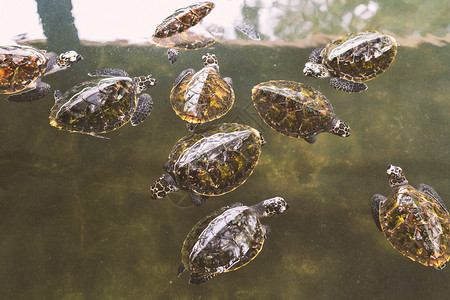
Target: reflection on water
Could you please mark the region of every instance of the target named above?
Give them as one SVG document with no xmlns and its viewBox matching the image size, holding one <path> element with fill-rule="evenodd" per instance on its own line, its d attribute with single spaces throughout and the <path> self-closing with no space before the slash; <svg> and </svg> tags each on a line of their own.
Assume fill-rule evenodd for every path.
<svg viewBox="0 0 450 300">
<path fill-rule="evenodd" d="M 439 45 L 423 43 L 414 48 L 401 46 L 395 61 L 386 72 L 371 82 L 366 92 L 349 94 L 333 89 L 327 81 L 304 77 L 302 69 L 312 48 L 302 48 L 292 44 L 274 47 L 268 41 L 244 43 L 220 41 L 205 50 L 185 52 L 173 66 L 167 61 L 165 49 L 148 45 L 98 44 L 82 42 L 77 50 L 86 58 L 70 70 L 47 76 L 44 81 L 63 91 L 89 78 L 86 73 L 104 67 L 122 68 L 132 76 L 151 73 L 159 80 L 151 92 L 154 102 L 153 112 L 139 127 L 127 126 L 109 134 L 110 140 L 60 131 L 50 126 L 48 116 L 54 100 L 50 95 L 38 101 L 24 104 L 10 103 L 0 96 L 2 144 L 0 150 L 0 228 L 2 239 L 0 246 L 0 293 L 7 299 L 121 299 L 201 298 L 278 299 L 387 299 L 398 298 L 421 299 L 446 299 L 449 293 L 450 269 L 439 271 L 414 263 L 395 251 L 373 223 L 369 206 L 370 197 L 376 193 L 387 194 L 389 189 L 385 175 L 386 164 L 391 163 L 402 166 L 412 186 L 423 182 L 433 186 L 449 205 L 449 116 L 450 72 L 446 63 L 450 60 L 449 46 L 441 40 Z M 189 67 L 198 68 L 199 59 L 206 52 L 214 52 L 220 60 L 221 72 L 232 78 L 236 97 L 235 105 L 226 116 L 212 123 L 239 122 L 253 126 L 262 132 L 267 142 L 253 174 L 243 186 L 228 194 L 210 199 L 201 207 L 193 207 L 187 194 L 181 191 L 161 200 L 150 200 L 149 187 L 160 175 L 169 152 L 178 139 L 188 134 L 185 123 L 173 111 L 169 102 L 169 94 L 174 80 L 181 71 Z M 199 287 L 188 286 L 186 275 L 176 279 L 182 242 L 191 227 L 201 218 L 221 207 L 238 201 L 251 204 L 278 195 L 283 196 L 292 206 L 283 217 L 270 219 L 271 232 L 262 251 L 255 260 L 240 270 L 220 276 Z M 330 135 L 320 135 L 314 145 L 278 134 L 261 121 L 251 102 L 251 88 L 261 82 L 273 79 L 300 81 L 321 91 L 332 103 L 336 113 L 352 127 L 352 135 L 345 139 Z M 442 22 L 423 16 L 428 21 L 411 20 L 412 7 L 403 8 L 406 17 L 400 17 L 401 4 L 376 2 L 378 7 L 374 16 L 365 20 L 364 26 L 386 28 L 403 37 L 413 33 L 442 35 Z M 326 20 L 339 24 L 334 12 L 353 12 L 361 2 L 311 1 L 318 8 L 315 17 L 306 14 L 313 24 L 311 31 L 339 35 L 345 29 L 326 25 Z M 262 13 L 263 1 L 247 1 L 243 9 L 252 25 Z M 298 20 L 280 13 L 292 22 L 291 38 L 287 37 L 288 30 L 273 31 L 278 38 L 285 41 L 295 40 Z M 293 12 L 300 9 L 300 2 L 277 1 L 274 5 Z M 439 18 L 446 4 L 437 2 L 426 9 Z M 35 46 L 52 50 L 48 45 L 35 42 Z M 268 39 L 268 34 L 260 27 L 263 38 Z M 70 46 L 61 38 L 64 50 Z M 350 22 L 349 29 L 360 29 Z M 364 5 L 373 5 L 374 1 L 366 1 Z M 174 9 L 165 9 L 165 16 Z"/>
</svg>

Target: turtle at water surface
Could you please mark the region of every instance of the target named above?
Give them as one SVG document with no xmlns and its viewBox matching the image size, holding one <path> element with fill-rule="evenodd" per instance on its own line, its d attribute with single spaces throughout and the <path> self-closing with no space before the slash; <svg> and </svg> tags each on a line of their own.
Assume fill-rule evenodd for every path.
<svg viewBox="0 0 450 300">
<path fill-rule="evenodd" d="M 236 270 L 244 266 L 254 259 L 262 249 L 265 240 L 269 231 L 269 227 L 260 223 L 260 218 L 272 216 L 276 214 L 281 214 L 289 208 L 289 204 L 281 197 L 274 197 L 249 207 L 240 203 L 236 203 L 230 207 L 225 207 L 200 220 L 191 230 L 188 234 L 182 246 L 182 263 L 179 268 L 178 273 L 179 277 L 184 270 L 190 271 L 190 278 L 189 283 L 194 284 L 201 284 L 218 274 Z"/>
<path fill-rule="evenodd" d="M 405 256 L 426 266 L 431 266 L 437 269 L 441 269 L 445 267 L 446 262 L 450 260 L 450 216 L 449 212 L 441 198 L 433 188 L 425 184 L 419 184 L 417 189 L 409 184 L 401 168 L 393 165 L 388 165 L 387 174 L 392 193 L 387 197 L 375 193 L 371 200 L 371 209 L 373 218 L 380 231 L 382 231 L 392 246 Z"/>
<path fill-rule="evenodd" d="M 263 120 L 272 128 L 278 132 L 289 137 L 302 138 L 311 143 L 315 142 L 318 134 L 322 132 L 329 132 L 342 137 L 347 137 L 351 134 L 349 126 L 335 116 L 331 103 L 328 100 L 322 93 L 310 87 L 298 82 L 281 80 L 272 80 L 274 81 L 264 82 L 257 85 L 252 89 L 252 97 L 256 110 Z"/>
<path fill-rule="evenodd" d="M 174 146 L 164 167 L 166 172 L 150 188 L 152 198 L 159 199 L 179 189 L 188 190 L 194 205 L 200 205 L 210 196 L 218 196 L 230 192 L 245 182 L 252 173 L 258 162 L 264 140 L 258 131 L 250 126 L 233 123 L 224 123 L 205 128 L 201 128 L 194 133 L 179 140 Z"/>
<path fill-rule="evenodd" d="M 50 86 L 46 83 L 41 81 L 41 77 L 70 67 L 83 58 L 74 51 L 70 51 L 57 55 L 51 52 L 42 51 L 28 46 L 14 45 L 12 46 L 0 46 L 0 94 L 10 94 L 7 99 L 14 102 L 30 102 L 41 98 L 47 95 L 50 90 Z"/>
<path fill-rule="evenodd" d="M 349 92 L 359 92 L 368 88 L 364 82 L 372 79 L 381 74 L 390 66 L 394 59 L 397 52 L 398 45 L 396 41 L 392 36 L 374 31 L 363 31 L 365 32 L 352 33 L 340 38 L 336 39 L 324 46 L 317 48 L 311 53 L 303 71 L 305 75 L 317 78 L 331 77 L 330 84 L 337 89 Z"/>
<path fill-rule="evenodd" d="M 222 78 L 219 74 L 219 67 L 217 59 L 214 54 L 207 53 L 202 58 L 204 68 L 197 72 L 193 69 L 189 69 L 182 71 L 175 81 L 173 89 L 171 90 L 170 99 L 172 107 L 178 116 L 187 122 L 188 127 L 191 131 L 199 124 L 214 120 L 221 117 L 227 113 L 233 105 L 235 97 L 234 91 L 232 87 L 232 81 L 230 77 Z"/>
<path fill-rule="evenodd" d="M 50 119 L 50 124 L 62 130 L 87 134 L 100 137 L 98 134 L 106 133 L 120 128 L 131 120 L 133 126 L 137 125 L 143 121 L 151 111 L 153 102 L 151 97 L 147 94 L 137 95 L 149 87 L 156 85 L 157 81 L 150 75 L 130 78 L 125 71 L 118 69 L 107 69 L 102 69 L 89 73 L 90 76 L 102 76 L 102 78 L 81 83 L 77 85 L 63 94 L 59 90 L 55 91 L 55 104 L 51 110 Z"/>
<path fill-rule="evenodd" d="M 196 50 L 208 47 L 214 43 L 222 34 L 222 29 L 215 26 L 205 29 L 201 32 L 190 31 L 188 30 L 198 24 L 202 19 L 208 15 L 215 5 L 211 2 L 199 2 L 177 10 L 171 15 L 164 19 L 157 27 L 151 41 L 156 45 L 168 48 L 168 59 L 173 64 L 177 60 L 179 51 L 177 49 L 192 50 Z"/>
</svg>

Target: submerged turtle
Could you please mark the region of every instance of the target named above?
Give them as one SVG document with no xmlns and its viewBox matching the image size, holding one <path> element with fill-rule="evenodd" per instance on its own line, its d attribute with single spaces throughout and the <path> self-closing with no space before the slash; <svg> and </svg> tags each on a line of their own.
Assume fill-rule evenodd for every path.
<svg viewBox="0 0 450 300">
<path fill-rule="evenodd" d="M 182 263 L 179 268 L 178 273 L 178 277 L 186 269 L 191 272 L 189 283 L 194 284 L 200 284 L 208 280 L 218 274 L 236 270 L 247 264 L 257 256 L 262 249 L 265 240 L 270 229 L 269 227 L 260 223 L 260 218 L 267 217 L 282 213 L 289 208 L 289 204 L 281 197 L 275 197 L 263 201 L 250 207 L 237 203 L 230 207 L 225 207 L 200 220 L 191 230 L 184 241 L 182 249 Z"/>
<path fill-rule="evenodd" d="M 191 199 L 194 205 L 200 205 L 210 196 L 216 196 L 228 193 L 244 183 L 252 173 L 257 163 L 264 140 L 258 131 L 250 126 L 233 123 L 223 123 L 205 128 L 201 128 L 192 134 L 179 140 L 173 148 L 165 165 L 165 173 L 151 186 L 151 198 L 164 198 L 167 194 L 180 189 L 184 189 L 190 192 Z"/>
<path fill-rule="evenodd" d="M 213 44 L 222 34 L 222 29 L 215 26 L 210 28 L 206 28 L 203 32 L 198 33 L 189 29 L 198 24 L 202 19 L 208 15 L 215 5 L 213 2 L 200 2 L 177 10 L 171 15 L 164 19 L 160 25 L 158 25 L 152 37 L 152 42 L 160 46 L 168 48 L 168 59 L 173 64 L 177 59 L 179 53 L 178 49 L 195 50 L 205 48 Z"/>
<path fill-rule="evenodd" d="M 426 266 L 432 266 L 437 269 L 441 269 L 445 267 L 445 263 L 450 260 L 450 216 L 449 212 L 441 198 L 433 188 L 425 184 L 419 184 L 417 189 L 409 184 L 401 168 L 395 166 L 389 165 L 387 171 L 389 182 L 392 192 L 387 198 L 376 193 L 372 198 L 371 203 L 372 216 L 377 226 L 384 234 L 394 248 L 407 257 Z"/>
<path fill-rule="evenodd" d="M 368 88 L 364 82 L 372 79 L 384 72 L 392 63 L 397 52 L 397 42 L 392 36 L 374 31 L 363 31 L 365 32 L 352 33 L 337 39 L 324 46 L 317 48 L 311 53 L 303 71 L 305 75 L 317 78 L 323 78 L 331 76 L 330 83 L 334 88 L 349 92 L 359 92 Z"/>
<path fill-rule="evenodd" d="M 350 127 L 336 117 L 331 104 L 325 96 L 318 91 L 301 83 L 291 81 L 279 80 L 260 83 L 253 88 L 252 95 L 254 105 L 258 113 L 265 122 L 272 128 L 281 134 L 292 137 L 305 139 L 308 143 L 314 143 L 319 133 L 324 132 L 330 132 L 342 137 L 348 137 L 350 134 Z"/>
<path fill-rule="evenodd" d="M 42 51 L 28 46 L 14 45 L 12 46 L 0 46 L 0 94 L 12 94 L 6 99 L 16 102 L 28 102 L 36 100 L 43 97 L 49 93 L 50 87 L 48 84 L 41 81 L 41 77 L 70 67 L 83 58 L 74 51 L 70 51 L 57 55 L 51 52 Z"/>
<path fill-rule="evenodd" d="M 151 111 L 153 102 L 151 97 L 147 94 L 142 94 L 138 96 L 141 92 L 157 83 L 156 79 L 150 75 L 130 78 L 125 71 L 118 69 L 101 69 L 88 74 L 91 76 L 103 76 L 103 78 L 81 83 L 77 85 L 63 94 L 59 90 L 55 91 L 55 104 L 51 110 L 50 119 L 50 124 L 62 130 L 87 134 L 100 137 L 98 134 L 109 132 L 117 129 L 124 125 L 131 120 L 133 126 L 137 125 L 143 121 Z"/>
<path fill-rule="evenodd" d="M 232 87 L 232 81 L 230 77 L 222 78 L 219 74 L 219 67 L 217 59 L 214 54 L 208 53 L 202 57 L 204 68 L 197 72 L 193 69 L 184 70 L 176 79 L 170 95 L 171 104 L 177 115 L 187 122 L 189 130 L 193 130 L 197 124 L 204 123 L 221 117 L 227 113 L 233 105 L 235 97 L 234 91 Z"/>
</svg>

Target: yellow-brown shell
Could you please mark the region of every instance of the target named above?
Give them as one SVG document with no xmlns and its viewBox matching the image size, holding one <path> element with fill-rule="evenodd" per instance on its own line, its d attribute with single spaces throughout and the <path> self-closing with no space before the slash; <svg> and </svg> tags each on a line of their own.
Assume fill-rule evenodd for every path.
<svg viewBox="0 0 450 300">
<path fill-rule="evenodd" d="M 428 194 L 420 191 L 409 185 L 403 185 L 394 189 L 393 193 L 380 205 L 379 214 L 381 228 L 391 245 L 405 256 L 426 266 L 441 267 L 450 259 L 450 215 L 438 202 L 438 201 Z"/>
<path fill-rule="evenodd" d="M 0 94 L 10 94 L 19 92 L 25 89 L 36 81 L 36 79 L 43 75 L 46 70 L 46 65 L 48 60 L 45 54 L 39 50 L 29 47 L 16 45 L 18 46 L 0 46 Z"/>
<path fill-rule="evenodd" d="M 233 88 L 220 76 L 215 68 L 211 67 L 205 67 L 197 73 L 185 77 L 180 83 L 173 87 L 170 96 L 171 105 L 179 117 L 190 123 L 204 123 L 219 118 L 227 113 L 233 105 L 235 97 Z"/>
</svg>

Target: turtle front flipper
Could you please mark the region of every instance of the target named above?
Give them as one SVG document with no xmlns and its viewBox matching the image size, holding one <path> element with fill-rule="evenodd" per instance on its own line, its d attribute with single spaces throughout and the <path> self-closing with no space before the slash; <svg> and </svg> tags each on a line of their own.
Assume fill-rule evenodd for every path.
<svg viewBox="0 0 450 300">
<path fill-rule="evenodd" d="M 185 267 L 183 263 L 182 262 L 179 266 L 177 276 L 178 277 L 185 271 Z"/>
<path fill-rule="evenodd" d="M 187 122 L 186 125 L 188 130 L 192 132 L 193 131 L 198 127 L 199 123 L 193 123 Z"/>
<path fill-rule="evenodd" d="M 214 277 L 217 274 L 203 274 L 191 273 L 189 283 L 191 284 L 195 284 L 197 285 L 205 282 Z"/>
<path fill-rule="evenodd" d="M 89 76 L 112 76 L 129 77 L 128 73 L 121 69 L 111 68 L 103 68 L 105 69 L 101 69 L 88 73 Z"/>
<path fill-rule="evenodd" d="M 191 75 L 195 74 L 195 70 L 191 68 L 190 68 L 181 72 L 177 77 L 174 82 L 173 86 L 178 86 L 183 79 L 188 76 Z"/>
<path fill-rule="evenodd" d="M 384 202 L 386 199 L 387 198 L 382 195 L 378 194 L 376 194 L 372 197 L 371 202 L 371 210 L 373 219 L 376 225 L 381 232 L 382 230 L 379 217 L 379 211 L 380 203 Z"/>
<path fill-rule="evenodd" d="M 440 205 L 449 213 L 448 209 L 442 199 L 436 191 L 431 186 L 421 183 L 423 184 L 419 184 L 417 188 L 418 190 L 428 194 L 430 195 L 437 200 Z"/>
<path fill-rule="evenodd" d="M 23 92 L 16 94 L 11 95 L 7 97 L 7 101 L 8 100 L 12 102 L 29 102 L 37 100 L 46 96 L 50 91 L 50 85 L 46 83 L 41 81 L 38 79 L 36 82 L 36 86 Z"/>
<path fill-rule="evenodd" d="M 190 194 L 192 202 L 195 206 L 199 206 L 204 203 L 208 196 L 205 196 L 192 191 L 191 189 Z"/>
<path fill-rule="evenodd" d="M 134 127 L 144 121 L 146 117 L 150 114 L 153 105 L 153 101 L 150 95 L 146 94 L 143 94 L 138 97 L 138 100 L 136 108 L 131 118 L 131 123 Z"/>
<path fill-rule="evenodd" d="M 334 88 L 347 92 L 360 92 L 365 90 L 368 88 L 366 84 L 361 82 L 355 82 L 342 78 L 338 77 L 334 77 L 330 79 L 330 83 Z"/>
<path fill-rule="evenodd" d="M 324 45 L 313 50 L 309 56 L 309 61 L 312 62 L 316 63 L 320 63 L 322 62 L 322 58 L 321 53 L 324 48 Z"/>
</svg>

